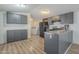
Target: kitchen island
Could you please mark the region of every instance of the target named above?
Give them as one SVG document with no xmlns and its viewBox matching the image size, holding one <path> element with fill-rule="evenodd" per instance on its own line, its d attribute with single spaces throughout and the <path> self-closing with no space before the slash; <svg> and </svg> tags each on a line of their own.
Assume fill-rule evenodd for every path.
<svg viewBox="0 0 79 59">
<path fill-rule="evenodd" d="M 55 31 L 49 31 L 44 33 L 45 38 L 44 41 L 45 39 L 44 47 L 44 51 L 48 54 L 64 54 L 69 46 L 72 42 L 72 39 L 73 35 L 72 37 L 73 34 L 71 30 L 66 31 L 62 30 L 56 30 L 58 31 L 53 30 Z"/>
</svg>

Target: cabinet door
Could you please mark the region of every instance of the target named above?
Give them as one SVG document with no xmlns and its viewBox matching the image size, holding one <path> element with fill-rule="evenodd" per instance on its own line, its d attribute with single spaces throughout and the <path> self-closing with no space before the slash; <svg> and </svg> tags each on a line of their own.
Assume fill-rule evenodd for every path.
<svg viewBox="0 0 79 59">
<path fill-rule="evenodd" d="M 21 22 L 21 16 L 17 14 L 8 12 L 7 15 L 7 24 L 20 24 Z"/>
<path fill-rule="evenodd" d="M 26 30 L 22 30 L 21 33 L 21 40 L 23 40 L 27 39 L 27 31 Z"/>
<path fill-rule="evenodd" d="M 52 35 L 51 33 L 51 38 L 49 34 L 45 34 L 45 38 L 44 49 L 47 54 L 58 54 L 58 39 L 57 35 Z"/>
<path fill-rule="evenodd" d="M 7 41 L 8 43 L 11 42 L 22 40 L 27 39 L 27 30 L 8 30 L 7 33 Z"/>
<path fill-rule="evenodd" d="M 14 41 L 17 41 L 22 40 L 21 37 L 21 31 L 23 30 L 16 30 L 12 31 L 14 32 Z"/>
<path fill-rule="evenodd" d="M 21 15 L 21 24 L 27 24 L 27 16 L 23 15 Z"/>
<path fill-rule="evenodd" d="M 65 22 L 68 24 L 73 24 L 73 13 L 70 13 L 66 14 L 66 16 L 67 20 L 66 18 L 67 21 Z"/>
<path fill-rule="evenodd" d="M 66 19 L 66 15 L 64 14 L 62 15 L 60 15 L 61 24 L 65 24 L 66 22 L 65 23 Z"/>
<path fill-rule="evenodd" d="M 20 40 L 21 34 L 19 31 L 15 30 L 8 30 L 7 33 L 7 42 L 9 42 L 7 43 L 16 41 Z"/>
<path fill-rule="evenodd" d="M 65 41 L 66 39 L 65 35 L 61 34 L 59 36 L 59 54 L 63 54 L 65 51 L 65 47 L 64 49 L 65 45 Z"/>
<path fill-rule="evenodd" d="M 69 13 L 68 13 L 61 15 L 60 16 L 61 24 L 73 24 L 73 12 Z"/>
<path fill-rule="evenodd" d="M 72 33 L 72 31 L 67 31 L 69 32 L 65 32 L 59 35 L 59 52 L 60 54 L 65 53 L 65 52 L 71 43 L 72 41 L 72 36 L 73 38 Z"/>
<path fill-rule="evenodd" d="M 13 30 L 8 30 L 7 33 L 7 42 L 10 43 L 8 42 L 13 42 L 15 38 L 14 36 L 15 36 L 14 32 L 11 31 Z"/>
<path fill-rule="evenodd" d="M 73 39 L 73 31 L 69 31 L 68 34 L 68 44 L 71 44 Z"/>
<path fill-rule="evenodd" d="M 54 21 L 53 17 L 49 17 L 48 19 L 48 23 L 49 25 L 53 25 L 53 19 Z"/>
</svg>

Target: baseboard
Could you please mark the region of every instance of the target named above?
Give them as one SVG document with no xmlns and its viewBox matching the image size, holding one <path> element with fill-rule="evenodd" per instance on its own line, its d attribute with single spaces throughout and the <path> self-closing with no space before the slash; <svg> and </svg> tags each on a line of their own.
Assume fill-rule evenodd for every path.
<svg viewBox="0 0 79 59">
<path fill-rule="evenodd" d="M 1 46 L 6 44 L 8 43 L 3 43 L 1 44 L 0 45 Z"/>
<path fill-rule="evenodd" d="M 79 43 L 75 42 L 72 43 L 75 44 L 79 45 Z"/>
</svg>

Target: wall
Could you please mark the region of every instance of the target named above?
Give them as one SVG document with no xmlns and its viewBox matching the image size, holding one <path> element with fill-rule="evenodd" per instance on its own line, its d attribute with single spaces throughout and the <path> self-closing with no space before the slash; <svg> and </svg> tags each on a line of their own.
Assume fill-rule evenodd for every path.
<svg viewBox="0 0 79 59">
<path fill-rule="evenodd" d="M 20 14 L 28 15 L 27 16 L 28 18 L 27 23 L 29 24 L 18 24 L 20 25 L 16 24 L 10 24 L 12 25 L 6 24 L 6 12 L 5 11 L 1 11 L 0 14 L 0 44 L 6 43 L 7 42 L 7 38 L 6 35 L 7 37 L 6 33 L 7 35 L 6 31 L 8 30 L 12 30 L 17 29 L 15 30 L 20 29 L 24 29 L 28 30 L 28 38 L 31 38 L 31 18 L 30 14 L 26 13 L 21 13 L 17 12 Z"/>
<path fill-rule="evenodd" d="M 6 41 L 4 37 L 5 36 L 4 31 L 4 26 L 3 28 L 4 24 L 3 25 L 4 20 L 3 22 L 4 16 L 3 17 L 4 13 L 5 12 L 0 12 L 0 44 L 5 43 L 3 42 L 7 42 Z"/>
<path fill-rule="evenodd" d="M 31 21 L 32 25 L 32 31 L 31 31 L 33 35 L 35 35 L 39 34 L 39 23 L 43 21 L 40 19 L 40 20 L 32 18 L 32 23 Z"/>
<path fill-rule="evenodd" d="M 70 30 L 73 30 L 73 43 L 78 44 L 79 44 L 79 11 L 75 12 L 74 13 L 74 24 L 71 24 L 70 26 Z"/>
</svg>

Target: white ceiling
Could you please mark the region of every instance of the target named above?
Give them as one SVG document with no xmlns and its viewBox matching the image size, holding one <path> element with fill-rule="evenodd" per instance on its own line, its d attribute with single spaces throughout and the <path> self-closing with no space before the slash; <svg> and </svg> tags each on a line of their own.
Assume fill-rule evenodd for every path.
<svg viewBox="0 0 79 59">
<path fill-rule="evenodd" d="M 25 12 L 29 12 L 33 9 L 39 5 L 32 4 L 26 5 L 28 4 L 24 4 L 25 6 L 26 7 L 22 7 L 16 6 L 19 4 L 0 4 L 0 11 L 12 11 Z"/>
<path fill-rule="evenodd" d="M 39 7 L 38 7 L 33 10 L 32 10 L 31 14 L 35 17 L 33 18 L 40 19 L 41 19 L 45 17 L 49 17 L 55 15 L 57 15 L 69 12 L 74 11 L 75 11 L 79 10 L 79 4 L 75 5 L 77 4 L 73 5 L 75 4 L 70 5 L 72 4 L 51 4 L 47 5 L 39 5 Z M 43 9 L 49 9 L 50 13 L 48 16 L 44 16 L 40 14 L 40 10 Z"/>
<path fill-rule="evenodd" d="M 19 7 L 18 7 L 14 4 L 15 5 L 11 4 L 6 5 L 8 4 L 2 4 L 4 5 L 0 5 L 0 11 L 15 11 L 24 12 L 31 13 L 33 17 L 37 19 L 41 19 L 45 17 L 54 16 L 52 15 L 57 15 L 68 12 L 74 11 L 78 11 L 79 9 L 79 4 L 43 4 L 37 5 L 39 4 L 34 4 L 26 5 L 26 7 L 25 8 Z M 44 9 L 48 9 L 50 12 L 50 14 L 46 16 L 41 15 L 40 11 Z"/>
</svg>

